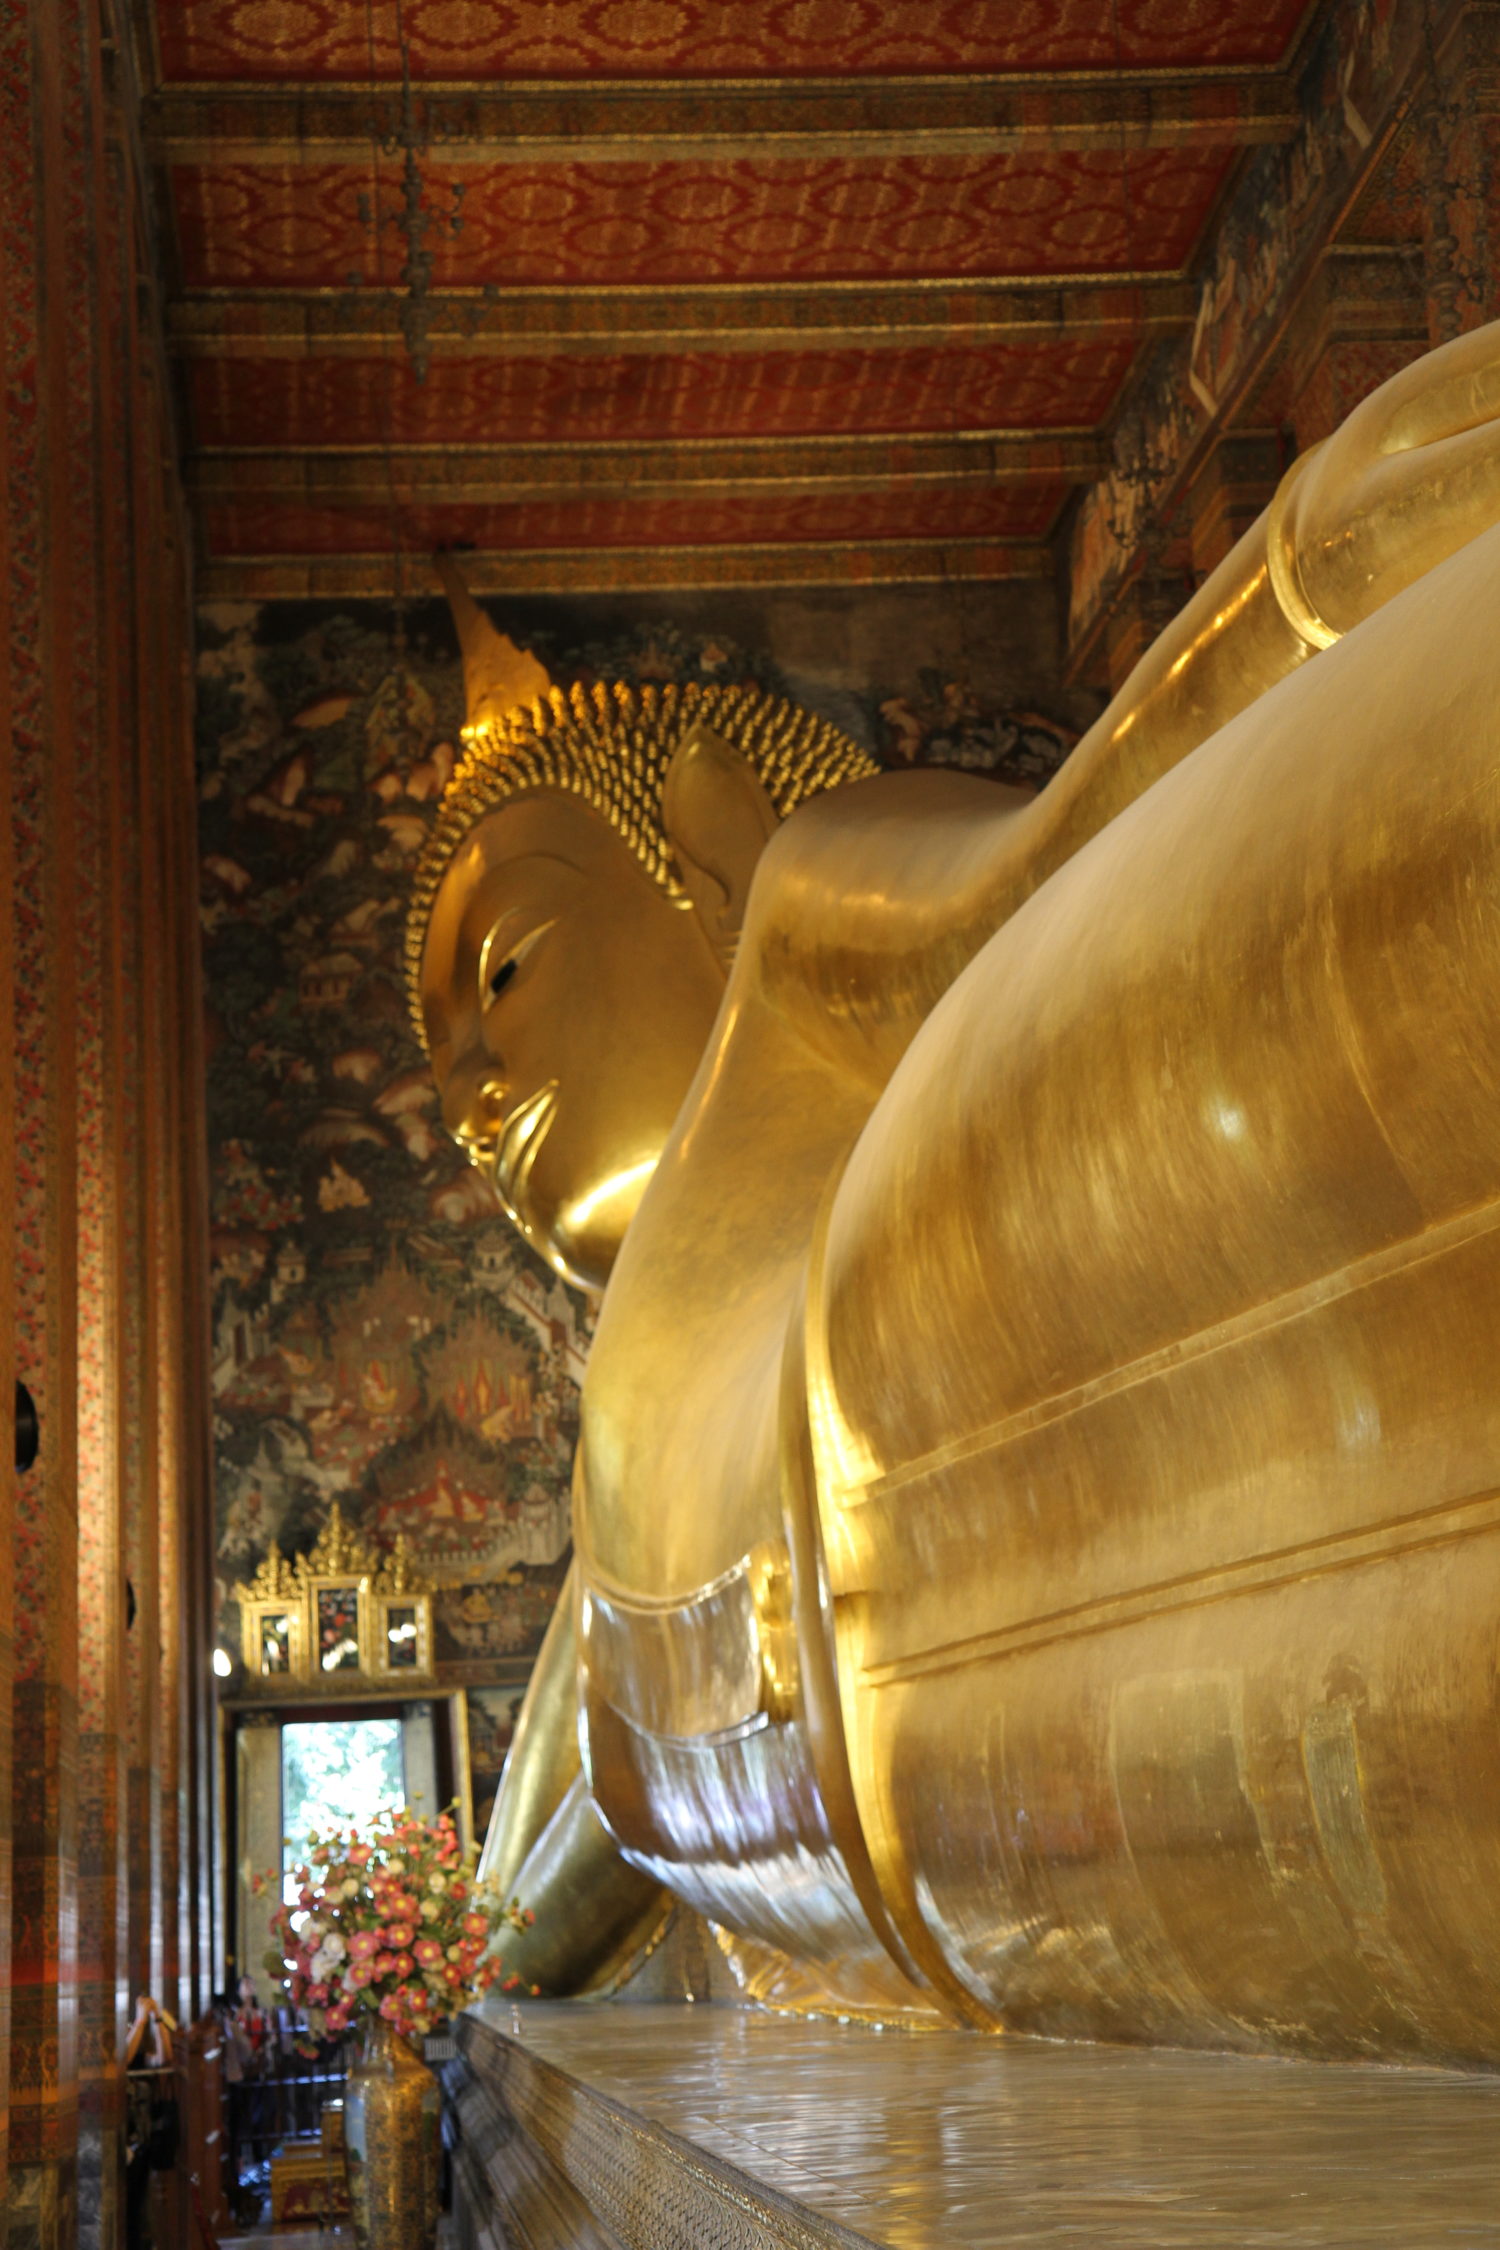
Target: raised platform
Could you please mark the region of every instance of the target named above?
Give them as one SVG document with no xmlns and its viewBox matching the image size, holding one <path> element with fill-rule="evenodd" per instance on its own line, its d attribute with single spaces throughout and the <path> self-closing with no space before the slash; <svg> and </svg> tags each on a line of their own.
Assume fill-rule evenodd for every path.
<svg viewBox="0 0 1500 2250">
<path fill-rule="evenodd" d="M 1434 2250 L 1435 2245 L 1500 2246 L 1500 2078 L 999 2040 L 952 2032 L 883 2034 L 716 2005 L 521 2005 L 491 2003 L 462 2024 L 454 2081 L 461 2134 L 459 2250 L 536 2250 L 806 2250 L 869 2243 L 896 2250 L 1290 2250 Z"/>
</svg>

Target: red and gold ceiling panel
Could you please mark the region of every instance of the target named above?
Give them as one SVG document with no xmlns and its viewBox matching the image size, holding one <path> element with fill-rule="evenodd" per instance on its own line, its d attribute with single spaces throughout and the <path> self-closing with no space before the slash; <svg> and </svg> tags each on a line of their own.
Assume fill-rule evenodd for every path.
<svg viewBox="0 0 1500 2250">
<path fill-rule="evenodd" d="M 434 359 L 420 383 L 407 359 L 197 360 L 189 368 L 195 434 L 200 447 L 275 447 L 312 450 L 349 446 L 633 442 L 685 439 L 1088 427 L 1103 419 L 1131 360 L 1130 340 L 1118 337 L 923 351 L 588 356 L 576 359 Z"/>
<path fill-rule="evenodd" d="M 966 485 L 847 493 L 780 493 L 707 497 L 593 496 L 569 503 L 527 502 L 510 505 L 444 505 L 411 509 L 378 505 L 328 509 L 302 504 L 242 502 L 211 506 L 205 513 L 211 551 L 218 556 L 387 555 L 397 535 L 407 552 L 428 553 L 447 546 L 492 552 L 593 550 L 658 546 L 714 547 L 800 542 L 821 543 L 1039 538 L 1048 531 L 1063 497 L 1062 486 L 983 487 Z"/>
<path fill-rule="evenodd" d="M 1092 150 L 1026 158 L 944 156 L 919 159 L 506 165 L 423 168 L 434 286 L 652 284 L 975 277 L 1177 268 L 1188 253 L 1230 159 L 1224 150 L 1139 151 L 1127 160 Z M 403 263 L 401 180 L 394 164 L 178 166 L 174 184 L 184 278 L 190 287 L 338 287 L 392 281 Z"/>
<path fill-rule="evenodd" d="M 550 0 L 400 0 L 344 0 L 156 0 L 159 52 L 165 77 L 177 81 L 399 79 L 403 31 L 412 75 L 425 80 L 863 77 L 1274 63 L 1281 57 L 1302 13 L 1303 0 L 1062 0 Z"/>
<path fill-rule="evenodd" d="M 801 584 L 822 555 L 913 557 L 915 576 L 942 576 L 946 551 L 980 574 L 1049 567 L 1046 543 L 1072 483 L 1098 463 L 1138 347 L 1191 319 L 1185 273 L 1242 150 L 1297 128 L 1286 63 L 1307 31 L 1307 0 L 150 0 L 158 71 L 148 121 L 169 212 L 204 555 L 246 559 L 246 587 L 312 582 L 370 585 L 393 537 L 382 477 L 421 503 L 396 511 L 400 545 L 580 559 L 576 584 L 627 584 L 634 556 L 710 554 L 718 583 L 764 584 L 786 554 Z M 304 341 L 294 356 L 237 356 L 262 320 Z M 899 456 L 906 437 L 962 441 L 942 469 Z M 1031 432 L 1072 432 L 1067 469 L 1035 452 Z M 527 448 L 584 448 L 562 477 Z M 776 446 L 796 439 L 800 484 L 775 466 Z"/>
</svg>

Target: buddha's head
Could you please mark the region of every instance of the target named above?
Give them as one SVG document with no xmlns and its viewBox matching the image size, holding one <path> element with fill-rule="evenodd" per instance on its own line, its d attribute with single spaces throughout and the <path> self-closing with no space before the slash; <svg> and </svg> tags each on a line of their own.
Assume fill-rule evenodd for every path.
<svg viewBox="0 0 1500 2250">
<path fill-rule="evenodd" d="M 600 687 L 563 696 L 449 581 L 465 653 L 467 744 L 417 871 L 406 942 L 412 1009 L 441 1093 L 445 1123 L 528 1240 L 568 1279 L 600 1288 L 663 1149 L 713 1028 L 758 857 L 780 821 L 806 796 L 876 770 L 856 745 L 816 716 L 750 689 Z"/>
</svg>

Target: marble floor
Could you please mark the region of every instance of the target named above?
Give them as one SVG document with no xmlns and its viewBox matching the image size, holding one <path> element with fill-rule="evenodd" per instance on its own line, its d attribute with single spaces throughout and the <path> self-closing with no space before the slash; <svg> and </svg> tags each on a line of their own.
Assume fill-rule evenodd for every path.
<svg viewBox="0 0 1500 2250">
<path fill-rule="evenodd" d="M 549 2062 L 753 2177 L 889 2250 L 1273 2250 L 1425 2250 L 1446 2244 L 1500 2247 L 1500 2078 L 983 2039 L 956 2032 L 910 2034 L 805 2022 L 722 2005 L 488 2008 L 491 2020 Z"/>
</svg>

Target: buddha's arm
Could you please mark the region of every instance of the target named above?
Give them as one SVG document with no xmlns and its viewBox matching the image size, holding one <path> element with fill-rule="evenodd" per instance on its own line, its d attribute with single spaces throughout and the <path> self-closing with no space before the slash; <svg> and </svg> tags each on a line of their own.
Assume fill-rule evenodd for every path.
<svg viewBox="0 0 1500 2250">
<path fill-rule="evenodd" d="M 1047 794 L 1037 866 L 1047 873 L 1167 770 L 1310 656 L 1357 625 L 1496 521 L 1500 506 L 1500 324 L 1491 324 L 1417 360 L 1370 395 L 1327 440 L 1292 464 L 1273 503 L 1146 653 Z"/>
<path fill-rule="evenodd" d="M 1026 894 L 1164 773 L 1311 656 L 1369 616 L 1500 518 L 1500 323 L 1426 355 L 1381 386 L 1325 442 L 1292 464 L 1274 501 L 1149 649 L 1017 833 L 1006 873 Z M 1002 893 L 995 926 L 1017 904 Z M 1016 847 L 1025 847 L 1025 875 L 1015 863 Z"/>
<path fill-rule="evenodd" d="M 1276 500 L 1159 636 L 1043 794 L 1028 803 L 964 776 L 920 774 L 889 778 L 812 803 L 769 847 L 778 882 L 762 883 L 757 946 L 767 998 L 816 1047 L 837 1036 L 845 1059 L 879 1085 L 962 966 L 1038 886 L 1183 758 L 1319 651 L 1500 519 L 1500 323 L 1425 356 L 1375 391 L 1326 442 L 1293 464 Z M 864 853 L 850 880 L 851 839 Z"/>
<path fill-rule="evenodd" d="M 575 1566 L 571 1566 L 531 1678 L 494 1807 L 480 1865 L 479 1875 L 530 1909 L 538 1917 L 529 1931 L 507 1934 L 502 1950 L 507 1968 L 526 1987 L 570 1994 L 607 1980 L 618 1962 L 629 1959 L 648 1938 L 667 1907 L 659 1884 L 625 1864 L 599 1817 L 580 1771 Z"/>
<path fill-rule="evenodd" d="M 561 1803 L 579 1767 L 576 1682 L 577 1652 L 575 1605 L 576 1567 L 571 1564 L 534 1668 L 497 1793 L 478 1874 L 509 1896 L 520 1895 L 520 1875 L 525 1859 Z"/>
</svg>

